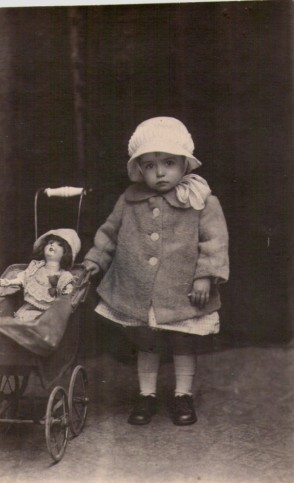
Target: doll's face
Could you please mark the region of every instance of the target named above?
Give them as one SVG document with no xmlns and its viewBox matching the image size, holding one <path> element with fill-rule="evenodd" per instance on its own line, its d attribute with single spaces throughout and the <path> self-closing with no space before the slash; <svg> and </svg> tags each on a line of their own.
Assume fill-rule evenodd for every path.
<svg viewBox="0 0 294 483">
<path fill-rule="evenodd" d="M 181 180 L 185 173 L 185 156 L 173 155 L 168 153 L 158 152 L 153 152 L 141 155 L 139 163 L 144 180 L 148 187 L 156 191 L 164 193 L 174 188 Z"/>
<path fill-rule="evenodd" d="M 64 252 L 64 250 L 62 244 L 57 240 L 52 239 L 51 241 L 50 238 L 44 248 L 44 253 L 46 261 L 51 261 L 60 262 L 63 256 Z"/>
</svg>

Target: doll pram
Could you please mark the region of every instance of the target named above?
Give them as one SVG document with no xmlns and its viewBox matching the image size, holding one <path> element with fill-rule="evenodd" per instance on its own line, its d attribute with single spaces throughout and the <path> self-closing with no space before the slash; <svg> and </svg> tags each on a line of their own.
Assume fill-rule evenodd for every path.
<svg viewBox="0 0 294 483">
<path fill-rule="evenodd" d="M 76 264 L 71 270 L 74 276 L 74 289 L 72 294 L 57 298 L 43 314 L 23 328 L 22 326 L 17 327 L 13 319 L 13 315 L 23 302 L 21 289 L 13 286 L 0 288 L 0 430 L 5 431 L 14 423 L 35 423 L 45 426 L 45 434 L 48 451 L 55 462 L 60 461 L 65 452 L 69 437 L 69 429 L 74 436 L 79 435 L 85 424 L 89 400 L 87 375 L 83 366 L 76 363 L 79 346 L 79 330 L 82 304 L 86 298 L 89 287 L 89 274 L 82 265 Z M 78 230 L 82 198 L 85 193 L 84 188 L 64 188 L 38 190 L 35 200 L 35 234 L 37 240 L 37 196 L 42 192 L 50 196 L 80 196 L 77 229 Z M 15 264 L 9 266 L 1 277 L 14 278 L 18 272 L 25 269 L 28 264 Z M 32 379 L 40 381 L 38 395 L 34 391 L 34 387 L 31 383 Z M 68 389 L 60 382 L 70 373 Z"/>
</svg>

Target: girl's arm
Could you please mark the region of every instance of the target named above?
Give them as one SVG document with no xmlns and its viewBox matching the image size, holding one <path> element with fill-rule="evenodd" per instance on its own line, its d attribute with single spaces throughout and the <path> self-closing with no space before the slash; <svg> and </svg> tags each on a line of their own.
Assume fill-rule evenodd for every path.
<svg viewBox="0 0 294 483">
<path fill-rule="evenodd" d="M 227 281 L 229 276 L 228 238 L 228 233 L 226 221 L 220 204 L 218 200 L 214 195 L 207 198 L 206 205 L 200 215 L 198 255 L 198 259 L 194 279 L 199 279 L 209 277 L 214 283 L 218 283 Z"/>
<path fill-rule="evenodd" d="M 124 199 L 124 195 L 121 195 L 116 204 L 112 212 L 105 222 L 97 231 L 94 240 L 94 245 L 85 256 L 83 264 L 93 273 L 97 273 L 101 269 L 106 272 L 111 263 L 116 249 L 117 239 L 122 219 L 122 215 L 125 203 Z M 97 269 L 95 272 L 94 270 L 96 264 Z"/>
<path fill-rule="evenodd" d="M 194 280 L 191 292 L 189 295 L 190 301 L 192 305 L 197 305 L 200 309 L 204 308 L 207 303 L 209 302 L 211 285 L 211 278 L 209 277 L 206 277 Z"/>
<path fill-rule="evenodd" d="M 191 303 L 198 306 L 201 310 L 209 302 L 211 286 L 212 282 L 217 283 L 224 282 L 228 279 L 229 271 L 228 246 L 228 234 L 227 227 L 223 212 L 218 200 L 213 196 L 208 196 L 205 208 L 202 211 L 200 217 L 199 233 L 198 258 L 193 285 L 189 295 Z"/>
</svg>

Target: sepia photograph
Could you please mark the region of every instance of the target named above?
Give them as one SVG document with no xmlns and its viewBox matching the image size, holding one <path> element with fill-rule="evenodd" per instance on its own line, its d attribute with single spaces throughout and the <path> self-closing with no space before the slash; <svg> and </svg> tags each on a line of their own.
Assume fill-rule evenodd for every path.
<svg viewBox="0 0 294 483">
<path fill-rule="evenodd" d="M 131 2 L 0 2 L 0 483 L 199 483 L 292 483 L 294 476 L 294 345 L 293 341 L 294 293 L 293 41 L 293 1 L 286 0 Z"/>
</svg>

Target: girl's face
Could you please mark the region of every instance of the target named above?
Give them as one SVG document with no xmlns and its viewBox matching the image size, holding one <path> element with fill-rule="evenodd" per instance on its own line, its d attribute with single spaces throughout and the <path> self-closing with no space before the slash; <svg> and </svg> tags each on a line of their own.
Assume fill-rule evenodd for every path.
<svg viewBox="0 0 294 483">
<path fill-rule="evenodd" d="M 162 193 L 166 192 L 174 188 L 181 180 L 185 173 L 185 157 L 161 152 L 153 152 L 141 155 L 139 163 L 140 163 L 141 170 L 144 180 L 148 187 Z"/>
<path fill-rule="evenodd" d="M 47 243 L 44 248 L 44 252 L 45 258 L 47 261 L 51 261 L 60 262 L 63 256 L 64 252 L 64 250 L 62 244 L 58 240 L 50 239 Z"/>
</svg>

